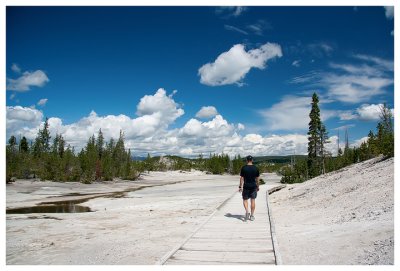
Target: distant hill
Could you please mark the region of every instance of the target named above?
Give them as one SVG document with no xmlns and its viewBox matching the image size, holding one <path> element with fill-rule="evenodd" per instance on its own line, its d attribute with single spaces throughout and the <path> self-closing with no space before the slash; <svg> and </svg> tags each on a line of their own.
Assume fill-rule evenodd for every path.
<svg viewBox="0 0 400 271">
<path fill-rule="evenodd" d="M 307 155 L 297 155 L 291 156 L 293 155 L 289 155 L 287 156 L 262 156 L 254 157 L 254 162 L 255 164 L 262 163 L 268 163 L 283 164 L 290 163 L 291 161 L 291 159 L 303 159 L 307 157 Z"/>
<path fill-rule="evenodd" d="M 147 158 L 146 157 L 136 156 L 132 156 L 132 160 L 137 161 L 143 161 Z"/>
<path fill-rule="evenodd" d="M 262 163 L 266 163 L 283 164 L 290 163 L 292 158 L 297 159 L 305 158 L 308 156 L 306 155 L 295 155 L 293 156 L 290 155 L 286 156 L 260 156 L 254 157 L 254 163 L 257 164 Z M 196 160 L 199 158 L 184 158 L 179 156 L 173 155 L 167 155 L 163 156 L 175 161 L 180 161 L 178 160 L 185 161 Z M 148 157 L 135 156 L 131 158 L 136 161 L 143 161 Z M 155 156 L 151 158 L 157 161 L 160 159 L 160 156 Z M 208 159 L 207 155 L 202 159 Z M 243 161 L 245 161 L 245 157 L 244 156 Z"/>
</svg>

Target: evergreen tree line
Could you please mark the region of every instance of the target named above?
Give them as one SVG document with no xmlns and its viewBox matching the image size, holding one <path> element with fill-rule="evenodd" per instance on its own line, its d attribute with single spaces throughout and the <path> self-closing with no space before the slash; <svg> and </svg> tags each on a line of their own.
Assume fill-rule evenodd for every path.
<svg viewBox="0 0 400 271">
<path fill-rule="evenodd" d="M 34 141 L 29 145 L 26 137 L 22 137 L 17 146 L 17 140 L 15 136 L 11 136 L 6 147 L 6 179 L 8 183 L 13 178 L 39 178 L 44 180 L 65 181 L 77 181 L 85 183 L 90 183 L 96 180 L 103 180 L 107 181 L 117 177 L 124 179 L 132 180 L 138 177 L 138 167 L 131 158 L 130 150 L 126 151 L 124 144 L 124 136 L 122 130 L 117 141 L 111 138 L 109 142 L 105 142 L 101 128 L 96 139 L 94 135 L 90 137 L 85 147 L 76 155 L 74 148 L 69 145 L 67 147 L 65 141 L 62 135 L 57 134 L 52 142 L 49 130 L 48 118 L 46 120 L 42 129 L 40 129 Z"/>
<path fill-rule="evenodd" d="M 349 148 L 348 136 L 346 131 L 346 139 L 344 151 L 338 147 L 338 154 L 335 158 L 325 147 L 326 143 L 329 143 L 328 138 L 328 133 L 325 126 L 320 119 L 320 112 L 318 104 L 319 100 L 318 96 L 314 93 L 312 98 L 308 137 L 308 157 L 297 159 L 296 163 L 284 166 L 278 171 L 282 176 L 281 183 L 299 183 L 323 174 L 340 169 L 349 165 L 363 161 L 382 155 L 387 158 L 394 157 L 394 139 L 393 116 L 390 110 L 385 104 L 381 107 L 380 120 L 378 123 L 376 133 L 369 132 L 367 141 L 362 143 L 359 147 Z"/>
<path fill-rule="evenodd" d="M 100 128 L 96 138 L 95 134 L 89 138 L 85 147 L 77 155 L 73 147 L 67 145 L 62 135 L 58 134 L 52 139 L 49 129 L 48 118 L 40 130 L 35 139 L 29 144 L 25 136 L 18 141 L 14 135 L 10 137 L 6 150 L 6 181 L 10 182 L 12 178 L 26 179 L 31 178 L 38 178 L 43 180 L 66 181 L 76 181 L 86 183 L 90 183 L 94 181 L 108 181 L 118 178 L 129 180 L 135 180 L 143 171 L 187 170 L 196 169 L 216 174 L 239 174 L 241 168 L 244 164 L 243 159 L 239 156 L 231 160 L 227 154 L 210 154 L 209 159 L 204 159 L 201 154 L 198 159 L 187 159 L 175 156 L 167 156 L 170 161 L 167 165 L 164 158 L 147 156 L 144 161 L 133 161 L 130 150 L 125 150 L 124 135 L 121 130 L 118 140 L 111 138 L 107 143 Z"/>
</svg>

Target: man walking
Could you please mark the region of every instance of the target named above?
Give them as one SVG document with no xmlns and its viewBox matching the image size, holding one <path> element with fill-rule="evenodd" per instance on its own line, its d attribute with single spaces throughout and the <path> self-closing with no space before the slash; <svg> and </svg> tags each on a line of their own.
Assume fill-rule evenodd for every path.
<svg viewBox="0 0 400 271">
<path fill-rule="evenodd" d="M 259 191 L 259 171 L 257 167 L 253 163 L 253 157 L 250 155 L 246 157 L 247 164 L 241 168 L 240 179 L 239 192 L 242 192 L 243 203 L 245 210 L 245 221 L 249 218 L 252 222 L 255 218 L 254 219 L 255 204 L 255 200 L 257 196 L 257 191 Z M 251 200 L 251 215 L 248 211 L 248 201 L 249 197 Z"/>
</svg>

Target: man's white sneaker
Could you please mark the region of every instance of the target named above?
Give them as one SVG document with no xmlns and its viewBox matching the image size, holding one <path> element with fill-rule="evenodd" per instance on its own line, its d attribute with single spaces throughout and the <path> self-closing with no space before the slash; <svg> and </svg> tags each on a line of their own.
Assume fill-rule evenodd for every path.
<svg viewBox="0 0 400 271">
<path fill-rule="evenodd" d="M 255 220 L 255 217 L 252 215 L 250 215 L 250 220 L 253 221 Z"/>
</svg>

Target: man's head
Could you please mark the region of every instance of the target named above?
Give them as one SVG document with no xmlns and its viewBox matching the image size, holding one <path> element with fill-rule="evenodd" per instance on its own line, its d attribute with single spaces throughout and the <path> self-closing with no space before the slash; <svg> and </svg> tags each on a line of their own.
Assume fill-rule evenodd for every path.
<svg viewBox="0 0 400 271">
<path fill-rule="evenodd" d="M 253 162 L 253 157 L 250 155 L 249 154 L 246 158 L 246 160 L 249 164 L 249 162 Z"/>
</svg>

